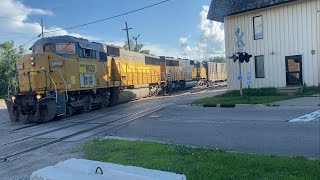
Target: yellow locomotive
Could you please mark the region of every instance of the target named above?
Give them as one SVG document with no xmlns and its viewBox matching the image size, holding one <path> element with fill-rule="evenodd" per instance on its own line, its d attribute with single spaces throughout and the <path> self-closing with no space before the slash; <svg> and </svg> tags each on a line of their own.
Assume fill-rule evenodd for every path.
<svg viewBox="0 0 320 180">
<path fill-rule="evenodd" d="M 36 122 L 44 122 L 52 120 L 57 116 L 63 116 L 70 115 L 77 111 L 87 112 L 93 109 L 106 107 L 113 104 L 117 104 L 152 95 L 158 95 L 168 91 L 189 88 L 196 86 L 199 79 L 205 79 L 201 62 L 184 59 L 176 59 L 168 57 L 159 57 L 146 55 L 139 53 L 130 51 L 117 47 L 93 42 L 83 39 L 70 36 L 59 36 L 43 38 L 35 42 L 31 48 L 32 53 L 24 56 L 16 63 L 18 87 L 9 86 L 9 93 L 6 101 L 11 121 Z"/>
</svg>

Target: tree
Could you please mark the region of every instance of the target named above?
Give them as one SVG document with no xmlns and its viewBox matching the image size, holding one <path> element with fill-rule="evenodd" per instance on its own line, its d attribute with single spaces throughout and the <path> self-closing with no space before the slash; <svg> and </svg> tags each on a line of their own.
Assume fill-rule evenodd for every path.
<svg viewBox="0 0 320 180">
<path fill-rule="evenodd" d="M 130 50 L 135 50 L 135 44 L 133 40 L 131 40 L 129 41 L 130 45 Z M 124 48 L 127 50 L 129 50 L 128 43 L 128 41 L 126 41 L 123 47 Z"/>
<path fill-rule="evenodd" d="M 150 50 L 141 50 L 140 53 L 147 54 L 145 55 L 150 55 Z"/>
<path fill-rule="evenodd" d="M 220 56 L 216 56 L 216 57 L 211 58 L 207 61 L 210 62 L 224 63 L 226 62 L 225 58 Z"/>
<path fill-rule="evenodd" d="M 9 85 L 10 74 L 14 73 L 16 68 L 15 66 L 18 59 L 21 58 L 24 52 L 24 50 L 22 46 L 21 46 L 18 48 L 14 48 L 14 43 L 13 41 L 9 41 L 0 44 L 0 91 L 0 97 L 4 97 L 6 95 L 7 91 L 8 83 Z M 17 83 L 13 81 L 12 81 L 12 83 Z"/>
<path fill-rule="evenodd" d="M 150 54 L 150 50 L 143 50 L 141 49 L 145 46 L 142 44 L 138 44 L 136 47 L 136 43 L 132 40 L 129 41 L 130 45 L 130 49 L 133 51 L 139 52 L 145 54 L 149 55 Z M 128 43 L 128 41 L 126 41 L 123 47 L 124 48 L 127 50 L 129 50 Z"/>
</svg>

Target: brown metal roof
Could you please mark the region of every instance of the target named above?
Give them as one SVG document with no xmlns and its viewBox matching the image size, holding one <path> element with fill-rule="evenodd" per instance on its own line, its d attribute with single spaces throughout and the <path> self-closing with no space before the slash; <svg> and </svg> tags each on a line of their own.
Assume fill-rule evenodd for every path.
<svg viewBox="0 0 320 180">
<path fill-rule="evenodd" d="M 298 0 L 212 0 L 210 8 L 208 15 L 208 19 L 215 21 L 222 22 L 224 21 L 224 17 L 240 13 L 254 10 L 273 6 L 286 3 L 292 2 Z"/>
</svg>

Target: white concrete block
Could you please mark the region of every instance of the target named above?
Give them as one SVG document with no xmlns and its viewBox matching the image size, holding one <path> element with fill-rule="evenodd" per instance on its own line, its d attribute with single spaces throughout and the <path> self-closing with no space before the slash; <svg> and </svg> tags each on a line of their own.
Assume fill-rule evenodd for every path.
<svg viewBox="0 0 320 180">
<path fill-rule="evenodd" d="M 47 167 L 39 170 L 31 174 L 30 180 L 68 180 L 72 179 L 83 180 L 124 180 L 126 179 L 135 180 L 186 180 L 186 176 L 168 172 L 147 169 L 139 167 L 127 166 L 109 163 L 100 162 L 80 159 L 71 159 L 66 161 L 60 162 L 54 166 Z M 98 173 L 94 173 L 99 166 L 102 170 L 103 174 L 102 175 L 98 169 Z"/>
</svg>

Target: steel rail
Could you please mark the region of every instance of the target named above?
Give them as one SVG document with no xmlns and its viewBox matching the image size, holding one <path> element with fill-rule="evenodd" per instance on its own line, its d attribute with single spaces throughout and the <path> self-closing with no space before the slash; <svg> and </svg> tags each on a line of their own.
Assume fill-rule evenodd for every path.
<svg viewBox="0 0 320 180">
<path fill-rule="evenodd" d="M 101 128 L 105 127 L 111 124 L 119 121 L 129 117 L 137 115 L 138 116 L 134 118 L 121 123 L 110 128 L 111 129 L 127 124 L 139 118 L 155 112 L 160 110 L 171 105 L 175 102 L 181 100 L 180 96 L 186 95 L 190 95 L 191 93 L 187 92 L 188 93 L 181 94 L 177 96 L 173 96 L 172 99 L 167 100 L 161 104 L 136 112 L 129 114 L 111 121 L 97 125 L 87 129 L 59 138 L 43 143 L 41 143 L 32 147 L 28 148 L 9 154 L 4 155 L 0 157 L 0 163 L 6 162 L 8 159 L 16 156 L 22 154 L 36 150 L 62 141 L 72 137 L 92 131 Z M 102 117 L 97 118 L 87 121 L 80 122 L 75 125 L 71 125 L 71 127 L 74 126 L 99 119 L 103 119 L 106 115 L 104 114 L 100 116 Z M 20 142 L 26 140 L 31 139 L 37 136 L 39 136 L 39 134 L 37 134 L 32 137 L 24 139 L 20 140 L 22 141 L 17 140 Z M 51 132 L 57 131 L 58 129 L 49 132 L 45 132 L 41 135 L 50 133 Z M 193 93 L 191 94 L 194 95 L 202 92 L 196 92 L 198 93 Z M 65 127 L 61 128 L 65 130 Z"/>
<path fill-rule="evenodd" d="M 93 130 L 107 126 L 115 122 L 119 121 L 128 117 L 137 115 L 141 114 L 143 116 L 139 116 L 132 119 L 124 122 L 116 126 L 122 125 L 133 121 L 139 118 L 157 111 L 162 109 L 173 104 L 171 103 L 180 99 L 175 99 L 164 103 L 165 105 L 157 105 L 157 106 L 142 110 L 142 111 L 135 112 L 133 113 L 117 119 L 104 123 L 98 125 L 69 135 L 50 141 L 28 148 L 9 154 L 5 155 L 0 157 L 0 163 L 5 162 L 10 158 L 14 157 L 18 155 L 33 151 L 47 146 L 53 144 L 57 143 L 69 138 L 92 131 Z M 142 114 L 143 113 L 147 113 L 146 114 Z"/>
</svg>

